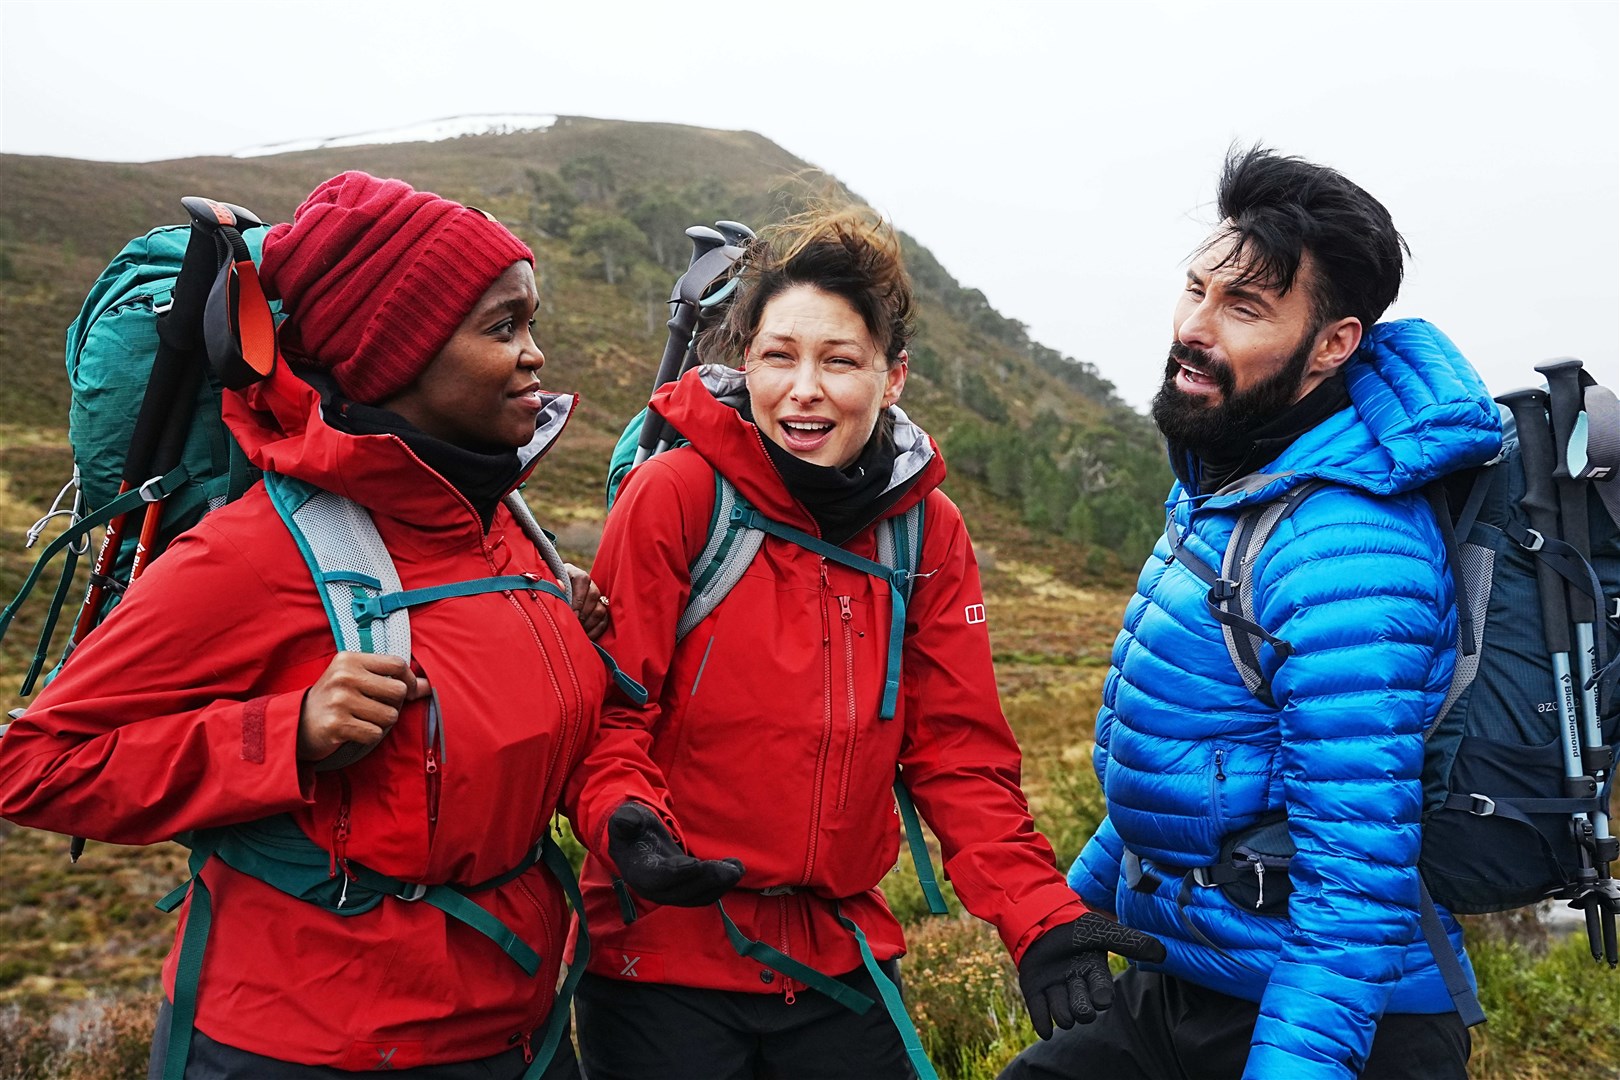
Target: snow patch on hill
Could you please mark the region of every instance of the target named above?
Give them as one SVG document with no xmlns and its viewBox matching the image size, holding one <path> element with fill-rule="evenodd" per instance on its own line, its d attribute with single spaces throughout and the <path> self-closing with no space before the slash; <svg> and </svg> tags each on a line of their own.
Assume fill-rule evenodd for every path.
<svg viewBox="0 0 1620 1080">
<path fill-rule="evenodd" d="M 433 142 L 474 135 L 497 135 L 546 130 L 556 122 L 556 115 L 532 114 L 484 114 L 446 118 L 385 130 L 320 139 L 295 140 L 238 150 L 231 155 L 237 158 L 250 158 L 313 150 L 414 142 Z"/>
</svg>

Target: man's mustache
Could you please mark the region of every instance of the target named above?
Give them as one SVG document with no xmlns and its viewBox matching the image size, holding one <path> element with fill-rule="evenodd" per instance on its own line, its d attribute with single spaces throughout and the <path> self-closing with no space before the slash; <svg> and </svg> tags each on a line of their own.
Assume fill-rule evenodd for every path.
<svg viewBox="0 0 1620 1080">
<path fill-rule="evenodd" d="M 1195 368 L 1209 376 L 1226 396 L 1235 391 L 1235 375 L 1230 366 L 1218 360 L 1206 351 L 1174 341 L 1170 347 L 1166 368 L 1165 382 L 1168 387 L 1173 381 L 1177 371 L 1182 364 Z"/>
</svg>

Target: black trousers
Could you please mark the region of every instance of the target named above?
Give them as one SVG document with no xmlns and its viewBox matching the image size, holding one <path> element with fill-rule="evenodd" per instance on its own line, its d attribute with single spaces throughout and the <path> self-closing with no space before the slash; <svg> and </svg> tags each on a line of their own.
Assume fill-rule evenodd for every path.
<svg viewBox="0 0 1620 1080">
<path fill-rule="evenodd" d="M 352 1080 L 358 1073 L 330 1067 L 304 1065 L 258 1055 L 214 1041 L 200 1031 L 194 1030 L 184 1080 Z M 527 1067 L 521 1047 L 490 1057 L 467 1062 L 420 1066 L 408 1069 L 390 1069 L 382 1062 L 377 1069 L 402 1080 L 520 1080 Z M 165 999 L 159 1011 L 149 1065 L 148 1080 L 160 1080 L 163 1073 L 172 1005 Z M 580 1080 L 580 1071 L 566 1032 L 541 1080 Z"/>
<path fill-rule="evenodd" d="M 582 1067 L 588 1080 L 909 1080 L 914 1076 L 898 1033 L 864 968 L 838 978 L 878 1002 L 862 1017 L 814 990 L 801 990 L 789 1005 L 782 994 L 722 991 L 585 976 L 575 997 Z"/>
<path fill-rule="evenodd" d="M 1257 1004 L 1206 989 L 1165 974 L 1143 972 L 1133 968 L 1116 978 L 1114 1004 L 1093 1023 L 1056 1031 L 1052 1039 L 1030 1046 L 1000 1074 L 998 1080 L 1237 1080 L 1243 1073 L 1259 1008 Z M 1469 1033 L 1455 1012 L 1440 1014 L 1385 1014 L 1378 1027 L 1361 1080 L 1464 1080 L 1471 1047 Z"/>
</svg>

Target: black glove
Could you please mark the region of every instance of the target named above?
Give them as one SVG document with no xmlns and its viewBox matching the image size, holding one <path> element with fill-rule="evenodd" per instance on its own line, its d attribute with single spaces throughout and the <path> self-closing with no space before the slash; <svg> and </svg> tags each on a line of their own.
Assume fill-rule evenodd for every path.
<svg viewBox="0 0 1620 1080">
<path fill-rule="evenodd" d="M 636 894 L 656 904 L 686 907 L 697 907 L 713 903 L 739 882 L 745 869 L 738 859 L 700 860 L 686 853 L 676 844 L 660 818 L 652 809 L 638 802 L 626 801 L 613 812 L 608 825 L 608 854 L 617 867 L 621 878 Z"/>
<path fill-rule="evenodd" d="M 1051 1038 L 1054 1022 L 1060 1029 L 1093 1022 L 1098 1012 L 1112 1005 L 1113 985 L 1106 954 L 1114 952 L 1128 958 L 1156 963 L 1165 960 L 1165 948 L 1159 940 L 1089 911 L 1072 922 L 1053 928 L 1035 941 L 1025 953 L 1018 967 L 1019 984 L 1034 1028 L 1041 1039 Z"/>
</svg>

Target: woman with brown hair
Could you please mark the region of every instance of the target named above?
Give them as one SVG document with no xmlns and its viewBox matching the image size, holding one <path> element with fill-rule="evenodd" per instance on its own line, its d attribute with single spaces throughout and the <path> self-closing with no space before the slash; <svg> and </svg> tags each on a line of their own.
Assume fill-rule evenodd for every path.
<svg viewBox="0 0 1620 1080">
<path fill-rule="evenodd" d="M 603 643 L 649 692 L 647 706 L 609 705 L 597 749 L 612 776 L 582 799 L 578 822 L 593 853 L 583 879 L 595 950 L 577 1002 L 582 1058 L 591 1080 L 904 1077 L 912 1071 L 895 1021 L 877 1006 L 905 942 L 877 884 L 896 859 L 895 773 L 941 840 L 946 872 L 967 910 L 993 923 L 1019 966 L 1021 985 L 1040 1033 L 1090 1019 L 1110 1001 L 1105 949 L 1153 958 L 1159 943 L 1086 912 L 1057 870 L 1050 846 L 1035 830 L 1019 784 L 1020 752 L 999 707 L 975 556 L 959 511 L 938 487 L 946 471 L 937 446 L 897 405 L 906 383 L 913 299 L 896 232 L 864 210 L 816 210 L 771 228 L 747 251 L 737 293 L 723 325 L 703 345 L 710 363 L 656 392 L 650 406 L 689 444 L 654 457 L 627 476 L 609 518 L 593 574 L 621 603 Z M 728 523 L 715 506 L 736 500 L 773 523 L 753 559 L 714 609 L 677 633 L 694 592 L 692 569 L 708 539 Z M 741 880 L 719 908 L 670 907 L 666 860 L 682 850 L 738 857 Z M 919 559 L 904 590 L 848 562 L 879 563 L 883 533 L 919 523 Z M 897 693 L 889 694 L 891 616 L 906 593 Z"/>
</svg>

